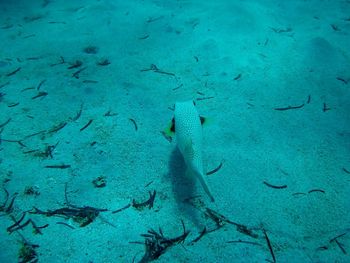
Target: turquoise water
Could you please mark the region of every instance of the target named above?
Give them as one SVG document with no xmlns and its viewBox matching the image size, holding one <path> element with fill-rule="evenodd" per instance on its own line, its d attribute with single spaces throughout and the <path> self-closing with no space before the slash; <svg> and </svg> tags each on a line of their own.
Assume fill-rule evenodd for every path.
<svg viewBox="0 0 350 263">
<path fill-rule="evenodd" d="M 79 1 L 45 0 L 41 1 L 0 1 L 0 248 L 0 262 L 340 262 L 350 262 L 350 115 L 350 1 L 202 1 L 196 0 L 146 1 Z M 190 112 L 174 119 L 175 133 L 172 137 L 165 130 L 173 122 L 175 102 L 193 100 L 198 113 Z M 211 201 L 193 172 L 198 167 L 216 202 Z M 188 129 L 178 150 L 176 123 L 183 122 Z M 206 118 L 200 135 L 192 133 L 192 124 L 201 120 L 199 116 Z M 191 114 L 196 114 L 191 125 L 186 126 Z M 198 138 L 203 140 L 198 148 Z"/>
</svg>

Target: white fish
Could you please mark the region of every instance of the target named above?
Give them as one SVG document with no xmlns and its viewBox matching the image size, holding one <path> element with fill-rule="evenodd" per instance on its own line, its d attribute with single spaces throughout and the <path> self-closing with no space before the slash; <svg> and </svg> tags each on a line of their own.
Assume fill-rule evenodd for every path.
<svg viewBox="0 0 350 263">
<path fill-rule="evenodd" d="M 202 125 L 205 120 L 205 118 L 199 116 L 198 112 L 193 101 L 186 101 L 184 102 L 176 102 L 175 107 L 174 116 L 170 130 L 175 133 L 176 137 L 177 145 L 183 157 L 187 167 L 187 173 L 195 175 L 200 182 L 204 190 L 211 200 L 211 201 L 215 201 L 211 193 L 206 181 L 203 167 L 202 140 Z"/>
</svg>

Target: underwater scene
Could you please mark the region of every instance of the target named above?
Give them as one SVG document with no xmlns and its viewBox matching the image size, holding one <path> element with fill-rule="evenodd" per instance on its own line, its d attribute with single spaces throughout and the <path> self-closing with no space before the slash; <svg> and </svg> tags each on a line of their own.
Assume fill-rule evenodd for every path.
<svg viewBox="0 0 350 263">
<path fill-rule="evenodd" d="M 258 262 L 343 263 L 350 262 L 350 0 L 206 0 L 71 0 L 0 0 L 0 263 L 24 262 L 145 263 L 149 262 L 202 263 Z"/>
</svg>

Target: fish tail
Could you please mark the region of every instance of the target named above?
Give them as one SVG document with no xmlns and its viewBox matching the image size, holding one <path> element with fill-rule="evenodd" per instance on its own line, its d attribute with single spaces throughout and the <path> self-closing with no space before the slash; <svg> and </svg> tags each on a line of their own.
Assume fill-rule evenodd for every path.
<svg viewBox="0 0 350 263">
<path fill-rule="evenodd" d="M 212 203 L 213 202 L 215 201 L 215 200 L 211 193 L 209 188 L 207 184 L 204 179 L 203 174 L 199 173 L 200 172 L 195 172 L 196 176 L 200 182 L 204 190 L 210 199 Z"/>
</svg>

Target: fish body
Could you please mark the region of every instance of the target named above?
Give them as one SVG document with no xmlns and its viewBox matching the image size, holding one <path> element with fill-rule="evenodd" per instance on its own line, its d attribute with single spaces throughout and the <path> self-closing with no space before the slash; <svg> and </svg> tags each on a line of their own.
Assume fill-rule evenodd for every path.
<svg viewBox="0 0 350 263">
<path fill-rule="evenodd" d="M 202 147 L 203 143 L 202 128 L 202 124 L 205 119 L 200 117 L 193 101 L 186 101 L 184 102 L 177 102 L 175 105 L 174 118 L 172 122 L 173 126 L 172 128 L 175 133 L 176 138 L 177 146 L 182 154 L 187 167 L 187 173 L 195 176 L 200 182 L 204 190 L 211 200 L 211 201 L 215 201 L 211 193 L 205 178 L 205 174 L 203 164 L 203 158 Z"/>
</svg>

